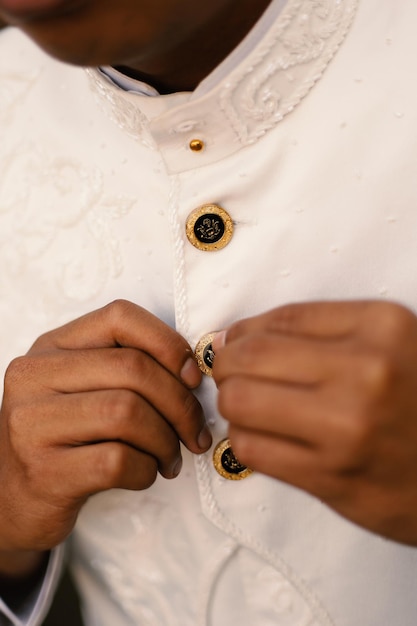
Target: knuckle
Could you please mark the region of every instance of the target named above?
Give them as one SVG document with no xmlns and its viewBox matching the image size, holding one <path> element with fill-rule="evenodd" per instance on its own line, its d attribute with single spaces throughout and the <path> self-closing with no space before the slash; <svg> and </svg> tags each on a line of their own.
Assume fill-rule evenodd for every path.
<svg viewBox="0 0 417 626">
<path fill-rule="evenodd" d="M 299 319 L 301 310 L 300 305 L 296 304 L 287 304 L 275 309 L 271 313 L 271 321 L 270 326 L 272 330 L 277 330 L 285 333 L 289 332 L 293 329 L 294 325 Z"/>
<path fill-rule="evenodd" d="M 239 366 L 244 370 L 250 369 L 254 365 L 265 360 L 265 352 L 268 348 L 269 341 L 266 335 L 256 334 L 254 335 L 250 335 L 244 338 L 241 345 L 239 347 Z"/>
<path fill-rule="evenodd" d="M 360 378 L 366 390 L 368 398 L 370 402 L 384 397 L 393 386 L 398 376 L 397 365 L 390 354 L 381 350 L 375 351 L 369 351 L 361 357 L 359 368 Z"/>
<path fill-rule="evenodd" d="M 182 403 L 182 420 L 188 423 L 193 421 L 197 415 L 199 418 L 202 414 L 202 409 L 200 404 L 193 394 L 189 393 L 185 393 Z"/>
<path fill-rule="evenodd" d="M 112 367 L 116 371 L 122 371 L 130 378 L 143 379 L 150 375 L 150 371 L 152 363 L 151 359 L 145 354 L 139 350 L 130 348 L 116 348 L 111 351 Z"/>
<path fill-rule="evenodd" d="M 339 474 L 355 472 L 359 470 L 365 466 L 372 455 L 377 433 L 377 428 L 376 421 L 366 406 L 360 405 L 353 410 L 348 411 L 344 416 L 338 415 L 338 438 L 339 444 L 333 446 L 328 452 L 327 457 L 326 469 Z"/>
<path fill-rule="evenodd" d="M 122 389 L 112 391 L 108 393 L 102 394 L 101 403 L 98 407 L 98 411 L 101 418 L 109 430 L 119 436 L 125 430 L 126 426 L 130 424 L 138 413 L 138 398 L 134 392 Z"/>
<path fill-rule="evenodd" d="M 117 329 L 123 327 L 126 318 L 131 312 L 134 305 L 130 302 L 126 300 L 122 299 L 117 299 L 104 306 L 101 311 L 104 316 L 109 322 L 111 327 Z"/>
<path fill-rule="evenodd" d="M 155 481 L 157 476 L 158 466 L 156 459 L 149 455 L 143 454 L 135 460 L 135 454 L 128 446 L 114 442 L 110 442 L 102 446 L 102 450 L 97 465 L 97 472 L 100 482 L 100 490 L 104 490 L 114 488 L 121 488 L 135 490 L 141 490 L 149 488 Z"/>
<path fill-rule="evenodd" d="M 405 307 L 396 303 L 389 302 L 378 305 L 378 310 L 372 310 L 370 313 L 370 322 L 380 335 L 394 344 L 405 341 L 411 334 L 416 332 L 416 321 L 415 317 L 411 311 Z"/>
<path fill-rule="evenodd" d="M 101 446 L 101 453 L 98 458 L 97 463 L 97 474 L 101 479 L 104 488 L 110 488 L 122 483 L 125 476 L 129 468 L 129 450 L 125 445 L 114 442 L 111 442 Z"/>
<path fill-rule="evenodd" d="M 30 426 L 28 418 L 28 412 L 26 407 L 19 405 L 13 407 L 9 412 L 7 418 L 7 423 L 9 439 L 11 441 L 16 441 L 20 439 L 22 433 L 27 432 Z"/>
<path fill-rule="evenodd" d="M 245 405 L 245 386 L 243 380 L 238 377 L 231 377 L 222 383 L 219 389 L 218 400 L 218 408 L 220 413 L 229 421 L 234 421 L 235 417 L 240 414 Z"/>
<path fill-rule="evenodd" d="M 15 386 L 25 385 L 32 377 L 35 371 L 35 364 L 32 358 L 25 356 L 21 356 L 12 360 L 6 369 L 4 382 L 6 390 Z"/>
<path fill-rule="evenodd" d="M 235 322 L 231 325 L 227 331 L 227 343 L 233 340 L 235 340 L 246 335 L 248 327 L 250 320 L 242 319 Z"/>
</svg>

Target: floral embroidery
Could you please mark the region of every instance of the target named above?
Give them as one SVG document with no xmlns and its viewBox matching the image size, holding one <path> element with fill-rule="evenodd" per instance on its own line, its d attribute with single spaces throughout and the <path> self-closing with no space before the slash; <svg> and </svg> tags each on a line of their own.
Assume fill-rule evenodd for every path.
<svg viewBox="0 0 417 626">
<path fill-rule="evenodd" d="M 320 78 L 345 38 L 355 16 L 358 0 L 290 0 L 261 43 L 241 66 L 232 72 L 227 82 L 217 93 L 214 88 L 213 98 L 217 100 L 218 112 L 233 129 L 242 145 L 254 143 L 279 122 L 298 105 Z M 152 138 L 147 118 L 131 98 L 98 72 L 94 70 L 87 70 L 90 83 L 100 102 L 109 112 L 112 119 L 128 134 L 154 148 L 156 144 Z M 183 131 L 198 123 L 187 120 L 174 128 Z M 192 102 L 197 106 L 198 98 Z"/>
<path fill-rule="evenodd" d="M 53 260 L 55 281 L 49 287 L 55 296 L 60 292 L 65 298 L 82 301 L 97 295 L 109 278 L 117 277 L 122 270 L 123 264 L 119 244 L 112 232 L 112 223 L 125 215 L 135 203 L 135 198 L 124 194 L 107 195 L 102 173 L 98 168 L 85 166 L 81 161 L 67 157 L 45 153 L 39 147 L 24 143 L 9 152 L 0 156 L 0 166 L 2 173 L 0 184 L 0 244 L 7 263 L 2 273 L 2 282 L 6 281 L 6 274 L 12 280 L 30 271 L 32 264 L 43 257 L 50 255 Z M 20 182 L 19 186 L 14 185 L 16 180 Z M 74 251 L 74 240 L 78 244 Z"/>
<path fill-rule="evenodd" d="M 294 0 L 289 2 L 263 43 L 255 52 L 250 64 L 235 72 L 222 91 L 220 97 L 220 105 L 243 144 L 247 144 L 255 141 L 292 111 L 307 94 L 320 77 L 341 44 L 355 15 L 357 0 Z"/>
</svg>

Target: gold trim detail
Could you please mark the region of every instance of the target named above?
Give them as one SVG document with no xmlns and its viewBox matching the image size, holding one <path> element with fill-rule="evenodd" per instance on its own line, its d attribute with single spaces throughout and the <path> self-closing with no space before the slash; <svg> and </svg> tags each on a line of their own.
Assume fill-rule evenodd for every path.
<svg viewBox="0 0 417 626">
<path fill-rule="evenodd" d="M 211 344 L 217 332 L 210 332 L 212 333 L 205 334 L 199 341 L 196 346 L 194 351 L 198 366 L 201 371 L 206 375 L 212 377 L 212 367 L 206 361 L 212 362 L 214 358 L 214 353 L 211 348 Z M 207 354 L 207 350 L 211 350 L 212 354 Z"/>
<path fill-rule="evenodd" d="M 229 243 L 232 238 L 234 229 L 233 222 L 229 214 L 221 207 L 215 204 L 205 204 L 191 212 L 186 221 L 186 235 L 190 243 L 199 250 L 206 251 L 216 251 L 222 249 Z"/>
<path fill-rule="evenodd" d="M 246 478 L 252 474 L 253 470 L 241 464 L 235 456 L 231 446 L 230 440 L 227 438 L 218 443 L 213 453 L 213 463 L 216 470 L 221 476 L 229 480 L 241 480 Z"/>
</svg>

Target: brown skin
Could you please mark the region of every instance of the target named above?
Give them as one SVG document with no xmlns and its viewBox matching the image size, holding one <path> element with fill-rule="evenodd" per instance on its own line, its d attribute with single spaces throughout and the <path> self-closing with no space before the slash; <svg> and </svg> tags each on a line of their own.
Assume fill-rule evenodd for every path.
<svg viewBox="0 0 417 626">
<path fill-rule="evenodd" d="M 227 331 L 225 347 L 223 334 L 216 338 L 213 345 L 216 355 L 213 372 L 219 391 L 219 410 L 230 423 L 230 438 L 237 457 L 253 469 L 294 485 L 318 497 L 341 515 L 372 531 L 399 542 L 417 546 L 417 319 L 410 311 L 391 302 L 324 302 L 300 304 L 280 308 L 236 324 Z"/>
<path fill-rule="evenodd" d="M 0 574 L 18 577 L 29 574 L 42 560 L 42 553 L 64 540 L 72 530 L 81 507 L 90 495 L 112 488 L 139 490 L 148 488 L 154 481 L 158 472 L 167 479 L 177 476 L 181 465 L 180 441 L 192 452 L 197 454 L 207 450 L 211 443 L 202 410 L 191 390 L 200 384 L 201 375 L 186 341 L 173 330 L 148 312 L 130 303 L 119 301 L 40 337 L 25 357 L 14 360 L 7 370 L 0 424 L 0 482 L 2 489 L 0 504 Z"/>
<path fill-rule="evenodd" d="M 281 308 L 231 327 L 224 348 L 218 339 L 214 376 L 219 388 L 219 410 L 230 422 L 230 434 L 236 455 L 254 469 L 301 488 L 317 496 L 348 519 L 395 540 L 417 546 L 417 318 L 396 304 L 352 302 L 307 304 Z M 175 477 L 180 439 L 193 454 L 205 451 L 211 442 L 209 434 L 200 446 L 197 439 L 204 424 L 202 412 L 190 390 L 200 383 L 200 375 L 190 357 L 190 348 L 180 336 L 150 314 L 131 304 L 118 302 L 39 338 L 27 355 L 13 362 L 7 372 L 0 424 L 0 485 L 0 574 L 18 577 L 28 574 L 42 561 L 42 552 L 64 540 L 73 527 L 80 508 L 90 495 L 110 488 L 145 489 L 152 484 L 158 471 L 167 478 Z M 236 45 L 269 2 L 265 0 L 243 0 L 238 4 L 230 0 L 199 4 L 189 0 L 83 0 L 66 15 L 20 20 L 6 13 L 0 0 L 0 16 L 17 23 L 47 51 L 63 59 L 86 65 L 105 63 L 127 66 L 164 90 L 191 89 Z M 170 391 L 161 398 L 160 386 Z"/>
<path fill-rule="evenodd" d="M 310 492 L 343 516 L 372 531 L 399 542 L 417 546 L 417 319 L 410 311 L 396 304 L 385 302 L 326 302 L 289 305 L 237 323 L 214 340 L 216 355 L 213 372 L 219 391 L 219 411 L 229 420 L 232 445 L 239 459 L 256 470 Z M 201 409 L 191 391 L 202 380 L 187 343 L 174 331 L 146 311 L 128 302 L 117 302 L 39 338 L 27 355 L 11 363 L 7 372 L 0 425 L 0 482 L 3 486 L 0 507 L 0 573 L 18 579 L 41 565 L 43 552 L 64 540 L 73 528 L 79 510 L 90 495 L 111 488 L 146 489 L 153 483 L 158 471 L 167 478 L 176 477 L 180 439 L 193 454 L 207 450 L 210 444 Z M 198 442 L 202 431 L 207 441 Z"/>
<path fill-rule="evenodd" d="M 118 303 L 39 339 L 25 358 L 13 362 L 7 373 L 0 425 L 0 482 L 6 486 L 0 506 L 0 574 L 18 578 L 29 574 L 43 561 L 42 553 L 66 538 L 75 523 L 78 511 L 90 494 L 114 487 L 145 489 L 154 481 L 158 470 L 167 478 L 173 477 L 173 467 L 179 458 L 179 439 L 195 454 L 206 450 L 211 440 L 208 433 L 202 448 L 195 441 L 203 423 L 202 412 L 192 395 L 180 381 L 180 370 L 190 353 L 187 344 L 169 328 L 133 306 Z M 131 73 L 150 82 L 163 92 L 194 89 L 199 82 L 226 57 L 247 33 L 271 0 L 213 0 L 207 3 L 197 3 L 193 0 L 83 0 L 68 3 L 68 10 L 56 10 L 36 16 L 7 11 L 7 2 L 0 1 L 0 20 L 17 25 L 52 55 L 67 62 L 91 66 L 103 64 L 126 66 Z M 188 360 L 188 384 L 192 388 L 200 383 L 200 375 Z M 168 382 L 170 392 L 165 406 L 155 391 Z M 154 384 L 150 385 L 145 362 L 153 368 Z M 151 338 L 143 353 L 143 337 Z M 135 329 L 134 337 L 128 336 L 131 328 Z M 127 348 L 123 338 L 127 334 L 129 339 Z"/>
<path fill-rule="evenodd" d="M 69 10 L 56 15 L 49 14 L 36 18 L 12 16 L 0 1 L 0 18 L 16 24 L 49 53 L 65 61 L 85 66 L 116 65 L 128 67 L 163 92 L 191 90 L 230 53 L 247 33 L 269 4 L 270 0 L 214 0 L 200 3 L 193 0 L 96 0 L 80 0 L 69 5 Z"/>
</svg>

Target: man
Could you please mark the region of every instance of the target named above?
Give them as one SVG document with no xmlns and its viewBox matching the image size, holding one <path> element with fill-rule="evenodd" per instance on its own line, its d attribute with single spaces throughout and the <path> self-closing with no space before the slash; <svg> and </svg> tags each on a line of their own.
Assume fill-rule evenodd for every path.
<svg viewBox="0 0 417 626">
<path fill-rule="evenodd" d="M 5 623 L 39 625 L 50 601 L 61 565 L 63 542 L 70 536 L 71 566 L 81 594 L 86 624 L 266 624 L 365 626 L 414 623 L 417 605 L 413 582 L 417 567 L 417 478 L 417 340 L 415 259 L 416 89 L 413 83 L 415 4 L 408 0 L 400 6 L 368 0 L 213 2 L 201 7 L 190 1 L 0 0 L 0 14 L 60 60 L 96 69 L 82 70 L 50 59 L 17 30 L 7 30 L 1 40 L 1 218 L 3 363 L 6 371 L 1 420 L 0 570 L 8 584 L 1 606 Z M 10 600 L 10 584 L 20 592 Z"/>
</svg>

